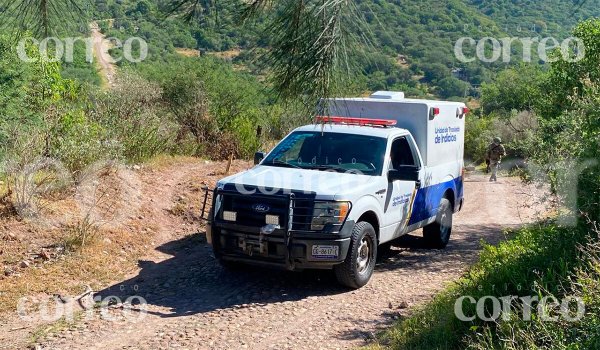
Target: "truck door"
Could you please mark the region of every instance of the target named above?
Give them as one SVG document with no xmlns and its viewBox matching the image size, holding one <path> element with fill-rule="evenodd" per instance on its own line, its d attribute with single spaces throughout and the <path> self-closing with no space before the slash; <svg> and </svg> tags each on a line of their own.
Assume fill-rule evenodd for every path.
<svg viewBox="0 0 600 350">
<path fill-rule="evenodd" d="M 390 183 L 391 195 L 387 196 L 385 206 L 386 216 L 389 224 L 398 224 L 393 235 L 394 238 L 402 234 L 407 225 L 413 210 L 412 205 L 414 201 L 414 196 L 416 196 L 416 181 L 395 181 Z M 394 139 L 391 144 L 389 169 L 397 169 L 401 166 L 420 166 L 420 160 L 414 146 L 414 142 L 406 136 L 402 136 Z"/>
</svg>

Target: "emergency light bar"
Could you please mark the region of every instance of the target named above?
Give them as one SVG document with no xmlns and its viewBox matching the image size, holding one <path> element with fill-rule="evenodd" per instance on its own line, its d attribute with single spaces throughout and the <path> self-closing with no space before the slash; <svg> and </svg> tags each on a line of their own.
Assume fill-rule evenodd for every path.
<svg viewBox="0 0 600 350">
<path fill-rule="evenodd" d="M 360 118 L 354 117 L 328 116 L 315 116 L 315 122 L 321 123 L 344 124 L 350 125 L 371 126 L 381 126 L 385 127 L 397 125 L 397 120 L 379 119 Z"/>
</svg>

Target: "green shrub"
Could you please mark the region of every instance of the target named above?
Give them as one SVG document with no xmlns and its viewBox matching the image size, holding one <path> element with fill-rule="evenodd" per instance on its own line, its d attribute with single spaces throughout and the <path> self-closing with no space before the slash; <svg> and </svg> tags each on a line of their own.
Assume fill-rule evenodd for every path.
<svg viewBox="0 0 600 350">
<path fill-rule="evenodd" d="M 494 135 L 492 125 L 493 127 L 493 119 L 485 117 L 470 116 L 466 118 L 465 133 L 465 138 L 464 153 L 467 160 L 478 164 L 482 163 L 484 160 L 487 148 Z"/>
<path fill-rule="evenodd" d="M 260 140 L 257 136 L 255 118 L 247 116 L 242 116 L 235 119 L 233 123 L 235 132 L 235 135 L 238 142 L 238 155 L 243 158 L 250 159 L 259 148 L 260 146 Z"/>
<path fill-rule="evenodd" d="M 565 288 L 574 272 L 583 269 L 591 262 L 582 258 L 583 255 L 579 249 L 580 245 L 587 242 L 588 233 L 584 231 L 557 227 L 550 222 L 542 224 L 522 229 L 510 234 L 511 239 L 501 243 L 497 246 L 485 245 L 478 263 L 469 269 L 466 275 L 408 318 L 401 321 L 382 335 L 380 342 L 394 349 L 426 349 L 503 348 L 513 343 L 519 348 L 519 343 L 503 337 L 499 336 L 504 329 L 520 325 L 517 318 L 508 325 L 504 323 L 486 322 L 476 319 L 471 322 L 460 321 L 454 314 L 454 303 L 460 296 L 471 296 L 477 300 L 484 296 L 506 296 L 563 295 Z M 475 305 L 466 302 L 463 306 L 465 315 L 476 315 Z M 544 337 L 538 334 L 538 346 L 542 345 Z M 520 310 L 515 310 L 516 315 Z"/>
<path fill-rule="evenodd" d="M 118 151 L 114 156 L 130 162 L 141 162 L 161 153 L 171 153 L 176 149 L 177 135 L 177 129 L 175 119 L 165 109 L 162 103 L 162 89 L 156 84 L 148 81 L 131 72 L 125 72 L 119 75 L 115 88 L 109 91 L 96 93 L 94 97 L 95 102 L 90 111 L 91 119 L 106 131 L 105 143 L 107 147 L 118 149 Z"/>
<path fill-rule="evenodd" d="M 90 121 L 86 116 L 83 110 L 76 110 L 72 111 L 59 111 L 56 119 L 50 127 L 48 138 L 49 142 L 49 156 L 62 162 L 72 174 L 76 175 L 80 173 L 84 168 L 98 160 L 117 157 L 119 149 L 107 141 L 107 133 L 105 129 L 97 123 Z"/>
</svg>

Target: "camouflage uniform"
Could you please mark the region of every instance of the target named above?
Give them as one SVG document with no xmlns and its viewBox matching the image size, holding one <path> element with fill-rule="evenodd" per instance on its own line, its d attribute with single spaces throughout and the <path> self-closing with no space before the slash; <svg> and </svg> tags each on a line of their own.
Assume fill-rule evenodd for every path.
<svg viewBox="0 0 600 350">
<path fill-rule="evenodd" d="M 505 148 L 501 143 L 500 138 L 494 138 L 493 144 L 490 144 L 486 153 L 486 158 L 489 162 L 492 174 L 489 181 L 497 181 L 497 172 L 502 159 L 506 154 Z"/>
</svg>

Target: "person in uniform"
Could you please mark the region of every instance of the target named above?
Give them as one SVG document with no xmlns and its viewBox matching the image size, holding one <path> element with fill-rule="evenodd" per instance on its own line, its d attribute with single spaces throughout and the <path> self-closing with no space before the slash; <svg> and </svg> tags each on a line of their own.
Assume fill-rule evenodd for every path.
<svg viewBox="0 0 600 350">
<path fill-rule="evenodd" d="M 486 161 L 489 165 L 491 172 L 491 176 L 489 180 L 490 182 L 497 181 L 497 172 L 502 159 L 506 154 L 505 148 L 502 144 L 500 137 L 495 137 L 492 142 L 489 146 L 486 153 Z"/>
</svg>

